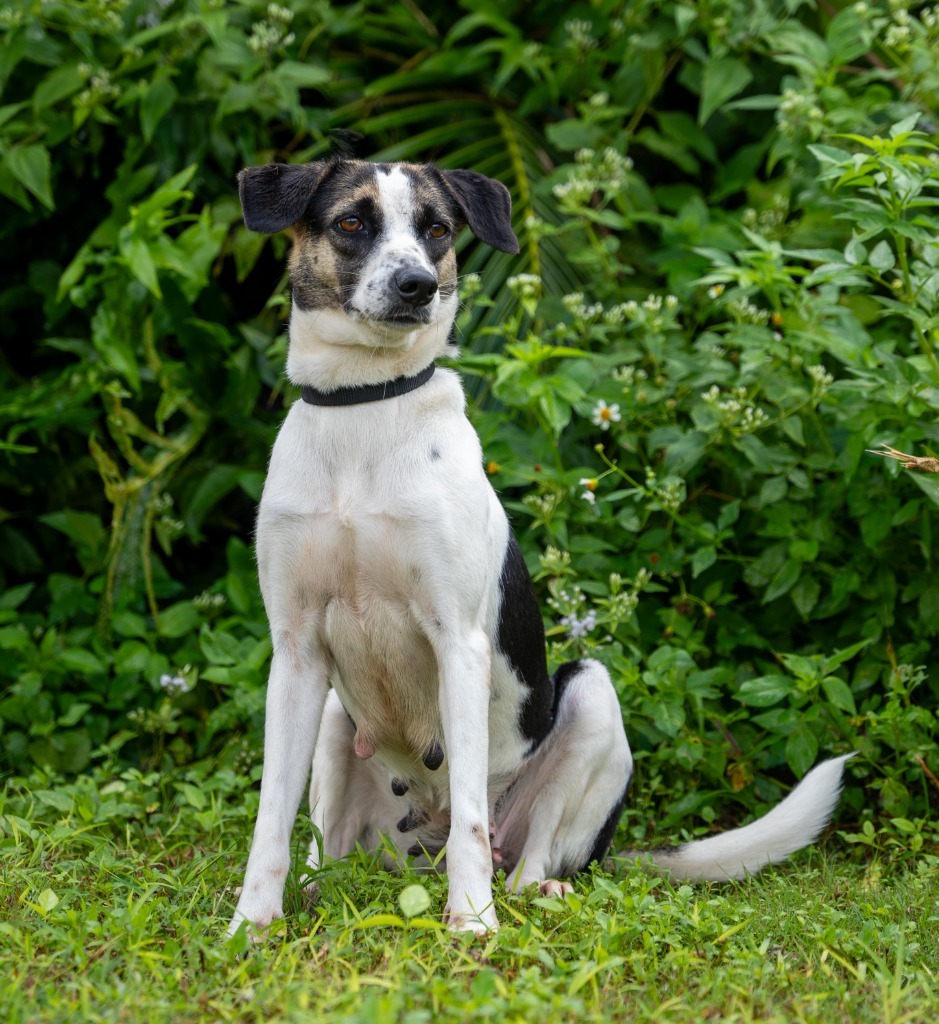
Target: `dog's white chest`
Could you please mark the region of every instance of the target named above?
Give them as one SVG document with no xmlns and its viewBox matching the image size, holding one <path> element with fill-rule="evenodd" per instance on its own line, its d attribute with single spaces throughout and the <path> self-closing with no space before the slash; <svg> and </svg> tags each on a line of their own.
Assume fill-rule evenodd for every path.
<svg viewBox="0 0 939 1024">
<path fill-rule="evenodd" d="M 356 750 L 364 758 L 376 753 L 389 765 L 418 761 L 440 740 L 437 662 L 428 636 L 452 615 L 448 606 L 455 600 L 480 603 L 492 567 L 467 564 L 461 579 L 452 577 L 453 560 L 440 555 L 470 542 L 472 550 L 489 550 L 490 491 L 482 471 L 478 440 L 462 414 L 462 395 L 457 390 L 458 415 L 441 414 L 417 420 L 386 402 L 362 411 L 292 408 L 275 446 L 259 515 L 258 554 L 261 581 L 276 635 L 280 615 L 285 629 L 302 628 L 330 657 L 333 684 L 356 727 Z M 453 388 L 445 378 L 440 383 L 444 399 Z M 459 504 L 449 496 L 460 493 Z"/>
</svg>

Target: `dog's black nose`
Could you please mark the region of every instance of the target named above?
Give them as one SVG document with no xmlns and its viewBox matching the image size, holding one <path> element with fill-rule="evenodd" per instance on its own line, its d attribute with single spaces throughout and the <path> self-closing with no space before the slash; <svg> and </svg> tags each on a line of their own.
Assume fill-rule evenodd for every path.
<svg viewBox="0 0 939 1024">
<path fill-rule="evenodd" d="M 394 279 L 400 299 L 409 305 L 417 307 L 426 305 L 430 302 L 437 290 L 437 281 L 435 276 L 422 268 L 409 268 L 396 272 Z"/>
</svg>

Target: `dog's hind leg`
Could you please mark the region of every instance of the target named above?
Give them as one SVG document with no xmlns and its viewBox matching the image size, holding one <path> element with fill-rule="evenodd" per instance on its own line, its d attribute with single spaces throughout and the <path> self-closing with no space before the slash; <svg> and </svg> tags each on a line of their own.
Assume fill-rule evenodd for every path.
<svg viewBox="0 0 939 1024">
<path fill-rule="evenodd" d="M 632 768 L 632 759 L 623 726 L 620 705 L 606 670 L 596 661 L 586 660 L 564 664 L 555 675 L 555 684 L 560 692 L 553 729 L 529 759 L 521 777 L 509 791 L 497 813 L 495 846 L 502 851 L 510 891 L 538 883 L 543 893 L 555 894 L 569 891 L 569 886 L 556 880 L 571 876 L 606 854 L 621 813 Z"/>
</svg>

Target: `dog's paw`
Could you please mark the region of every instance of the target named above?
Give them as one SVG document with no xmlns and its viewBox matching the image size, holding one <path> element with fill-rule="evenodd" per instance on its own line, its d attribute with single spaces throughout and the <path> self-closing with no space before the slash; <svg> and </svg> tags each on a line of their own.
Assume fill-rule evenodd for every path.
<svg viewBox="0 0 939 1024">
<path fill-rule="evenodd" d="M 246 933 L 250 941 L 257 944 L 264 941 L 267 936 L 267 930 L 273 921 L 283 917 L 283 909 L 277 908 L 268 912 L 254 913 L 246 911 L 239 907 L 234 914 L 227 930 L 227 936 L 232 938 L 246 922 Z"/>
<path fill-rule="evenodd" d="M 303 876 L 300 880 L 302 891 L 308 905 L 312 907 L 318 902 L 320 895 L 320 887 L 319 883 L 308 876 Z"/>
<path fill-rule="evenodd" d="M 537 883 L 539 895 L 545 897 L 563 897 L 573 892 L 573 885 L 568 881 L 564 881 L 553 879 L 547 879 Z"/>
<path fill-rule="evenodd" d="M 448 907 L 444 911 L 443 920 L 450 932 L 459 933 L 470 932 L 480 936 L 498 929 L 499 923 L 493 907 L 489 907 L 480 914 L 472 910 L 454 911 Z"/>
</svg>

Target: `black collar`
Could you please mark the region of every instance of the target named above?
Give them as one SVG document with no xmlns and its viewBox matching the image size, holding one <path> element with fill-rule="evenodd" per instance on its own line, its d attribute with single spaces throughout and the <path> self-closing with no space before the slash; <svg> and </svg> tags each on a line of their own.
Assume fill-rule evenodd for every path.
<svg viewBox="0 0 939 1024">
<path fill-rule="evenodd" d="M 377 384 L 342 387 L 332 391 L 324 392 L 310 386 L 302 386 L 301 397 L 306 403 L 322 406 L 342 406 L 362 404 L 400 396 L 412 391 L 426 383 L 434 373 L 436 368 L 435 364 L 431 363 L 417 374 L 410 377 L 402 376 Z"/>
</svg>

